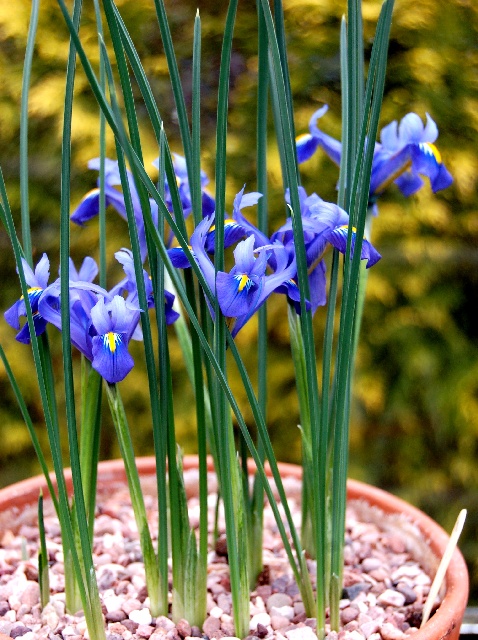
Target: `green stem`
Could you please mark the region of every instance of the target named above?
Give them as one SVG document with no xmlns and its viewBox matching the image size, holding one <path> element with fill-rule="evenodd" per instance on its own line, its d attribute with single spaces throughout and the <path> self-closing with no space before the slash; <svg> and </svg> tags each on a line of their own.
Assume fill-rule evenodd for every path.
<svg viewBox="0 0 478 640">
<path fill-rule="evenodd" d="M 108 400 L 113 421 L 115 426 L 121 453 L 124 463 L 134 515 L 139 534 L 140 542 L 145 568 L 147 589 L 151 604 L 151 614 L 155 616 L 160 615 L 161 608 L 160 603 L 159 572 L 157 558 L 154 550 L 148 525 L 145 505 L 138 472 L 136 465 L 132 441 L 125 411 L 119 392 L 115 384 L 107 384 L 106 387 Z"/>
<path fill-rule="evenodd" d="M 92 540 L 96 497 L 97 466 L 99 458 L 99 452 L 101 417 L 101 397 L 102 379 L 99 373 L 92 368 L 90 362 L 82 356 L 82 393 L 81 416 L 80 449 L 80 465 L 82 478 L 84 499 L 86 504 L 88 521 L 90 533 L 90 540 Z"/>
</svg>

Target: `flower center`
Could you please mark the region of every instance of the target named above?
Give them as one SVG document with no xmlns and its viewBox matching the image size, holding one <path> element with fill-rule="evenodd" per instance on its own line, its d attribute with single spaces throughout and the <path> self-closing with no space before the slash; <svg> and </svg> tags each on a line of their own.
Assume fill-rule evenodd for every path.
<svg viewBox="0 0 478 640">
<path fill-rule="evenodd" d="M 437 147 L 432 143 L 420 143 L 420 147 L 425 153 L 430 154 L 434 157 L 438 164 L 442 164 L 442 158 L 440 153 Z"/>
<path fill-rule="evenodd" d="M 238 274 L 233 277 L 238 281 L 238 291 L 240 292 L 244 290 L 244 288 L 245 288 L 249 289 L 252 285 L 252 280 L 245 274 Z"/>
<path fill-rule="evenodd" d="M 113 332 L 109 332 L 103 336 L 103 341 L 104 345 L 108 348 L 111 353 L 114 353 L 116 349 L 117 344 L 119 343 L 121 339 L 119 335 Z"/>
</svg>

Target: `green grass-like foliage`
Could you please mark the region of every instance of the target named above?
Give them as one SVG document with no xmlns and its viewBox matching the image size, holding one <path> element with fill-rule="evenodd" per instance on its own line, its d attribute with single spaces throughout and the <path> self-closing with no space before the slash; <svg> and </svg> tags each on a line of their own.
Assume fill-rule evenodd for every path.
<svg viewBox="0 0 478 640">
<path fill-rule="evenodd" d="M 346 472 L 399 491 L 449 525 L 439 506 L 462 493 L 471 513 L 476 499 L 477 395 L 476 334 L 469 292 L 476 283 L 470 264 L 476 257 L 476 102 L 467 68 L 454 63 L 454 46 L 473 58 L 467 24 L 478 18 L 477 9 L 453 2 L 438 8 L 428 0 L 396 8 L 386 80 L 385 73 L 392 2 L 384 2 L 380 19 L 373 6 L 350 2 L 346 22 L 337 9 L 311 11 L 306 3 L 275 2 L 272 13 L 267 2 L 198 15 L 192 7 L 137 2 L 134 16 L 127 5 L 106 0 L 92 12 L 86 8 L 78 38 L 79 2 L 71 17 L 63 3 L 45 2 L 41 12 L 33 2 L 28 39 L 15 17 L 1 15 L 0 66 L 8 63 L 0 125 L 5 134 L 1 218 L 18 263 L 22 253 L 32 264 L 47 249 L 55 266 L 97 247 L 102 284 L 113 271 L 106 258 L 112 247 L 132 246 L 141 309 L 148 309 L 137 230 L 125 169 L 134 175 L 147 231 L 148 261 L 155 301 L 172 285 L 183 311 L 175 332 L 166 326 L 163 314 L 142 314 L 143 343 L 132 348 L 137 365 L 120 389 L 108 387 L 111 417 L 101 399 L 100 379 L 71 352 L 69 331 L 32 341 L 33 363 L 13 349 L 11 328 L 0 325 L 1 358 L 0 389 L 6 388 L 0 429 L 11 449 L 0 450 L 2 466 L 34 446 L 43 473 L 51 462 L 59 478 L 65 456 L 61 434 L 67 434 L 76 496 L 71 506 L 61 483 L 57 501 L 66 548 L 77 577 L 76 589 L 86 611 L 95 600 L 96 588 L 88 560 L 98 456 L 122 454 L 127 462 L 150 592 L 158 613 L 167 612 L 168 554 L 172 550 L 175 619 L 186 615 L 199 625 L 204 618 L 207 545 L 207 452 L 212 453 L 224 502 L 236 634 L 248 635 L 248 591 L 262 565 L 249 542 L 260 539 L 262 496 L 272 494 L 261 468 L 267 458 L 281 492 L 275 459 L 303 460 L 305 513 L 311 518 L 301 540 L 288 517 L 292 543 L 279 522 L 291 564 L 309 615 L 317 616 L 319 635 L 324 631 L 326 606 L 330 604 L 332 624 L 338 626 Z M 168 261 L 162 222 L 169 224 L 186 253 L 192 226 L 200 221 L 200 167 L 212 177 L 216 203 L 216 269 L 223 271 L 222 216 L 243 184 L 262 192 L 256 223 L 266 234 L 288 215 L 280 195 L 289 188 L 301 292 L 301 315 L 287 314 L 274 300 L 233 339 L 213 295 L 196 266 L 181 277 Z M 365 230 L 372 148 L 366 146 L 383 124 L 409 111 L 430 112 L 440 125 L 440 147 L 455 178 L 455 186 L 437 198 L 425 190 L 407 204 L 394 190 L 381 201 L 372 239 L 384 257 L 365 280 L 359 259 L 341 261 L 337 252 L 328 264 L 331 280 L 328 312 L 307 313 L 308 282 L 300 216 L 298 182 L 330 201 L 338 199 L 357 227 L 356 249 Z M 94 225 L 70 230 L 70 205 L 92 184 L 84 174 L 86 159 L 98 155 L 118 158 L 128 219 L 126 224 L 102 210 L 99 239 Z M 323 101 L 331 106 L 322 126 L 344 142 L 340 173 L 319 153 L 298 172 L 294 133 L 306 130 L 309 115 Z M 157 549 L 152 545 L 132 456 L 153 451 L 157 457 L 159 510 L 170 509 L 170 521 L 161 518 Z M 187 519 L 177 443 L 186 451 L 199 450 L 201 519 L 198 544 Z M 185 155 L 193 205 L 192 221 L 184 221 L 172 163 L 172 149 Z M 19 296 L 11 252 L 0 252 L 0 267 L 17 287 L 2 289 L 3 309 Z M 419 26 L 423 15 L 443 36 L 439 56 Z M 302 552 L 304 546 L 317 559 L 319 582 L 313 594 Z M 240 477 L 249 454 L 259 467 L 252 493 Z M 87 614 L 91 637 L 102 637 L 94 604 Z M 75 391 L 82 390 L 80 439 L 77 443 Z M 32 367 L 37 370 L 39 385 L 16 385 Z M 172 189 L 173 213 L 164 204 L 164 173 Z M 151 180 L 148 162 L 160 155 L 159 179 Z M 33 441 L 20 437 L 17 404 Z M 152 222 L 148 197 L 159 206 L 159 229 Z M 19 181 L 15 162 L 18 125 L 21 143 Z M 23 84 L 20 118 L 14 112 L 21 77 Z M 135 430 L 130 435 L 126 416 L 134 411 Z M 67 298 L 68 279 L 63 268 L 62 293 Z M 66 373 L 60 386 L 54 376 L 58 367 Z M 71 36 L 69 60 L 60 57 Z M 21 214 L 21 236 L 15 228 L 18 210 Z M 63 306 L 63 322 L 68 327 L 68 305 Z M 474 541 L 464 543 L 472 558 Z M 43 154 L 48 135 L 49 161 Z M 207 304 L 215 310 L 212 324 Z M 27 288 L 20 269 L 23 295 Z"/>
</svg>

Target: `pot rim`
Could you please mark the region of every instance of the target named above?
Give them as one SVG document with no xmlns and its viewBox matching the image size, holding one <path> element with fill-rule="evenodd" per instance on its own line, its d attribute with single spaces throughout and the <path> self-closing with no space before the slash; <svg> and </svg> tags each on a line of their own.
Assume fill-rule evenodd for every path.
<svg viewBox="0 0 478 640">
<path fill-rule="evenodd" d="M 461 622 L 468 599 L 468 573 L 465 561 L 460 551 L 456 547 L 445 577 L 446 591 L 440 606 L 424 627 L 413 633 L 414 640 L 458 640 Z M 379 508 L 387 514 L 403 514 L 405 518 L 417 526 L 435 556 L 440 559 L 444 553 L 449 537 L 442 527 L 421 511 L 403 500 L 387 492 L 362 482 L 349 479 L 347 483 L 347 496 L 349 500 L 360 499 Z M 0 489 L 0 511 L 36 503 L 41 488 L 47 497 L 48 490 L 44 476 L 39 475 Z M 122 459 L 99 462 L 97 479 L 104 483 L 111 481 L 125 481 L 126 477 Z M 155 474 L 155 457 L 137 457 L 136 462 L 140 476 L 150 476 Z M 302 471 L 300 466 L 288 463 L 279 463 L 281 476 L 301 477 Z M 197 466 L 197 455 L 185 455 L 183 461 L 184 470 Z M 71 469 L 65 469 L 65 477 L 68 489 L 72 486 Z M 213 471 L 212 460 L 208 459 L 208 469 Z M 55 486 L 54 474 L 50 475 Z M 249 469 L 254 470 L 253 462 Z"/>
</svg>

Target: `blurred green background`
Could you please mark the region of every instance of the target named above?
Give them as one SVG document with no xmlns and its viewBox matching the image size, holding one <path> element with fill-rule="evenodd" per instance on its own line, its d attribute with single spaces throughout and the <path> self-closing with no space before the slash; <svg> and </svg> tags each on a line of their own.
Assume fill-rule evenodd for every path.
<svg viewBox="0 0 478 640">
<path fill-rule="evenodd" d="M 478 459 L 478 324 L 475 316 L 478 293 L 478 221 L 477 202 L 478 144 L 478 5 L 472 0 L 397 0 L 393 27 L 382 126 L 415 110 L 423 119 L 428 111 L 440 128 L 438 146 L 455 180 L 452 187 L 434 196 L 428 185 L 416 196 L 406 201 L 393 185 L 379 203 L 379 215 L 373 225 L 373 242 L 384 258 L 370 272 L 361 344 L 358 359 L 352 421 L 350 475 L 389 490 L 418 505 L 449 530 L 461 508 L 468 508 L 468 518 L 461 546 L 469 563 L 473 586 L 472 601 L 478 602 Z M 67 32 L 55 0 L 42 1 L 30 96 L 30 195 L 35 263 L 46 250 L 51 260 L 53 277 L 58 269 L 59 170 L 65 66 L 68 47 Z M 340 132 L 339 26 L 345 6 L 332 0 L 284 0 L 297 131 L 306 131 L 309 117 L 324 101 L 331 106 L 320 127 L 339 138 Z M 248 190 L 255 190 L 254 158 L 256 69 L 256 9 L 253 0 L 240 1 L 232 62 L 228 158 L 228 207 L 245 182 Z M 16 0 L 14 11 L 10 3 L 0 2 L 0 161 L 14 212 L 19 213 L 19 111 L 22 72 L 30 8 L 28 0 Z M 198 3 L 203 25 L 202 136 L 204 170 L 213 177 L 215 116 L 218 68 L 225 13 L 222 3 L 171 1 L 167 5 L 187 100 L 190 96 L 193 21 Z M 300 457 L 294 375 L 290 362 L 284 300 L 279 297 L 269 305 L 270 341 L 270 400 L 268 421 L 280 460 L 298 461 Z M 117 1 L 146 68 L 173 150 L 181 153 L 174 106 L 152 0 Z M 2 367 L 0 371 L 0 487 L 39 471 L 30 442 Z M 77 73 L 73 128 L 72 207 L 95 182 L 97 176 L 86 169 L 87 160 L 98 155 L 98 110 L 81 69 Z M 121 386 L 138 454 L 152 453 L 148 400 L 139 346 L 133 346 L 138 366 Z M 12 363 L 45 447 L 46 439 L 29 347 L 16 343 L 2 316 L 0 320 L 0 340 Z M 172 351 L 180 442 L 186 452 L 195 451 L 194 419 L 190 411 L 192 396 L 177 348 Z M 302 169 L 303 186 L 334 202 L 337 169 L 320 151 Z M 5 311 L 19 296 L 19 286 L 6 233 L 0 229 L 0 308 Z M 284 217 L 278 157 L 271 140 L 269 175 L 272 230 Z M 97 251 L 97 227 L 95 222 L 82 229 L 72 227 L 72 255 L 78 260 Z M 81 35 L 93 62 L 97 62 L 96 28 L 91 3 L 86 3 Z M 115 213 L 108 214 L 109 254 L 128 243 L 126 225 Z M 237 337 L 252 373 L 256 365 L 254 320 Z M 364 2 L 365 40 L 370 49 L 379 2 Z M 101 454 L 106 458 L 119 455 L 106 409 Z M 145 122 L 143 142 L 147 163 L 158 155 L 150 129 Z M 58 390 L 61 396 L 61 353 L 57 349 Z M 120 273 L 111 261 L 111 286 Z M 315 321 L 320 332 L 324 310 L 318 310 Z M 109 138 L 109 154 L 114 158 L 114 145 Z M 54 346 L 59 336 L 51 334 Z"/>
</svg>

